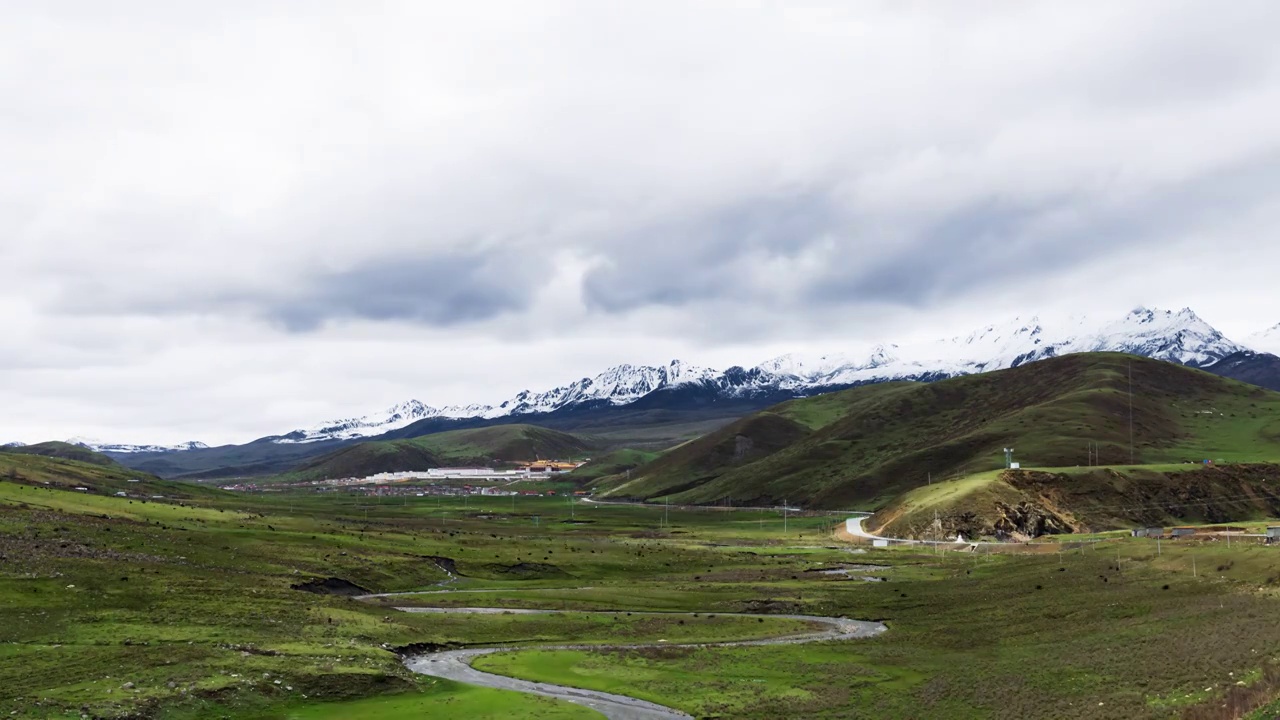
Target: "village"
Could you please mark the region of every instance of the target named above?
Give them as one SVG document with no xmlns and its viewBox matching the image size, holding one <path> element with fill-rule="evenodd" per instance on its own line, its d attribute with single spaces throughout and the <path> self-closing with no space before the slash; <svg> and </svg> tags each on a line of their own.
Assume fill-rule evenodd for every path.
<svg viewBox="0 0 1280 720">
<path fill-rule="evenodd" d="M 475 466 L 445 467 L 414 471 L 384 472 L 362 477 L 335 478 L 284 483 L 243 481 L 219 486 L 225 490 L 248 492 L 278 492 L 289 490 L 310 489 L 316 492 L 345 491 L 368 496 L 389 497 L 463 496 L 468 495 L 497 496 L 556 496 L 557 489 L 547 487 L 547 482 L 574 470 L 590 459 L 579 462 L 544 460 L 515 463 L 516 467 L 509 469 Z M 573 495 L 585 495 L 585 491 L 576 491 Z"/>
</svg>

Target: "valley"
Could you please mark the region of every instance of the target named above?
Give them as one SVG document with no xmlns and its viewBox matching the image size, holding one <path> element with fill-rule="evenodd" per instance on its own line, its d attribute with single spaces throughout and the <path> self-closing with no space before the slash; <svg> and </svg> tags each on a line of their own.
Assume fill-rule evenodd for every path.
<svg viewBox="0 0 1280 720">
<path fill-rule="evenodd" d="M 1274 622 L 1280 552 L 1266 537 L 1280 509 L 1280 394 L 1183 365 L 1118 353 L 1082 353 L 933 382 L 878 383 L 784 401 L 656 449 L 619 444 L 617 436 L 511 423 L 341 444 L 277 474 L 236 481 L 163 479 L 76 444 L 50 443 L 0 449 L 0 684 L 0 714 L 16 717 L 278 720 L 420 717 L 667 718 L 679 717 L 1258 718 L 1280 706 L 1280 622 Z M 531 478 L 470 480 L 480 464 L 500 474 L 535 465 L 548 471 Z M 1130 536 L 1132 528 L 1159 528 L 1160 538 Z M 1004 467 L 1009 447 L 1019 467 Z"/>
<path fill-rule="evenodd" d="M 846 513 L 615 504 L 556 498 L 381 498 L 285 493 L 237 494 L 59 458 L 0 453 L 0 642 L 0 711 L 12 717 L 203 718 L 256 719 L 442 717 L 601 717 L 590 707 L 447 679 L 454 671 L 431 672 L 431 657 L 466 657 L 477 670 L 523 681 L 596 691 L 647 702 L 697 717 L 915 717 L 1214 718 L 1222 703 L 1257 711 L 1280 692 L 1271 650 L 1280 640 L 1273 609 L 1280 554 L 1255 539 L 1228 548 L 1213 540 L 1166 542 L 1158 554 L 1151 541 L 1106 532 L 1055 552 L 1025 554 L 942 552 L 927 546 L 877 547 L 839 539 Z M 816 637 L 803 643 L 772 641 L 820 632 L 822 619 L 882 623 L 886 629 L 867 637 Z"/>
</svg>

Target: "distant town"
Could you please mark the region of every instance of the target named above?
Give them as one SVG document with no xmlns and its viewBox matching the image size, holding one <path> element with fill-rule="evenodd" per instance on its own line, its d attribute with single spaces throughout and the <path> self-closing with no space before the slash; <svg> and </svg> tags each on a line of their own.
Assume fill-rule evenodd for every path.
<svg viewBox="0 0 1280 720">
<path fill-rule="evenodd" d="M 334 478 L 282 483 L 264 483 L 245 481 L 220 486 L 225 490 L 248 492 L 266 492 L 310 488 L 318 492 L 345 490 L 375 496 L 445 496 L 478 495 L 492 496 L 539 495 L 557 495 L 556 490 L 539 487 L 533 490 L 528 483 L 540 483 L 576 469 L 591 459 L 587 457 L 581 461 L 540 460 L 516 463 L 516 467 L 507 469 L 479 466 L 443 467 L 417 471 L 384 472 L 362 477 Z"/>
</svg>

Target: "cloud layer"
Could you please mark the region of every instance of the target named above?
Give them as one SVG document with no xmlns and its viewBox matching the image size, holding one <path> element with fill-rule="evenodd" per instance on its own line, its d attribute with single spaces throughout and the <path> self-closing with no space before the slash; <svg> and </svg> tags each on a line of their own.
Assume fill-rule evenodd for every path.
<svg viewBox="0 0 1280 720">
<path fill-rule="evenodd" d="M 1271 35 L 1280 13 L 1270 2 L 966 3 L 766 3 L 756 7 L 707 0 L 622 6 L 587 2 L 373 3 L 222 3 L 201 9 L 157 2 L 67 2 L 7 9 L 0 30 L 0 92 L 12 100 L 0 118 L 0 314 L 7 328 L 0 358 L 0 440 L 95 434 L 118 440 L 240 440 L 417 396 L 430 403 L 481 402 L 578 377 L 611 362 L 658 362 L 674 354 L 709 365 L 755 362 L 780 349 L 839 349 L 903 335 L 956 332 L 1010 314 L 1060 309 L 1119 312 L 1136 303 L 1189 306 L 1238 336 L 1280 321 L 1269 268 L 1279 267 L 1280 52 Z"/>
</svg>

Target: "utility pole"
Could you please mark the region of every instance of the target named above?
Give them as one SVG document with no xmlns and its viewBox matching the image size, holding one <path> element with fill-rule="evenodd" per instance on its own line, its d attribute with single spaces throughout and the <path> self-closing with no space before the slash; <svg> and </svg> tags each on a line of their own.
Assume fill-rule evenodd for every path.
<svg viewBox="0 0 1280 720">
<path fill-rule="evenodd" d="M 784 535 L 787 531 L 787 516 L 788 504 L 786 499 L 784 497 Z"/>
</svg>

